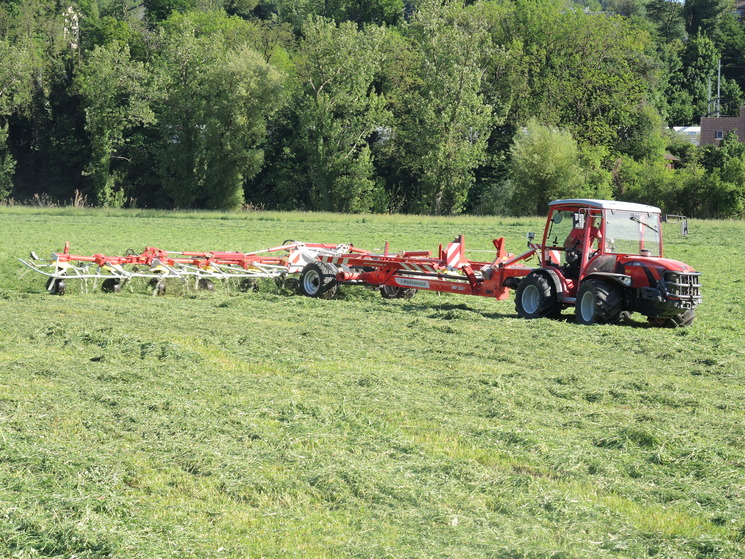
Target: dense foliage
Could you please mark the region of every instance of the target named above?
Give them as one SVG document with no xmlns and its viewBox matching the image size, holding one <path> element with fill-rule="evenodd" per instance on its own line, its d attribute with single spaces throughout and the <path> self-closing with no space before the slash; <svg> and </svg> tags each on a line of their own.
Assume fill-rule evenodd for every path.
<svg viewBox="0 0 745 559">
<path fill-rule="evenodd" d="M 476 0 L 371 0 L 367 2 L 298 0 L 8 0 L 0 6 L 0 198 L 24 201 L 43 194 L 46 199 L 109 206 L 216 208 L 256 207 L 354 212 L 478 213 L 537 214 L 553 196 L 595 196 L 647 202 L 694 216 L 743 217 L 745 213 L 745 152 L 733 136 L 720 148 L 696 148 L 671 134 L 670 125 L 695 125 L 707 114 L 736 115 L 745 98 L 745 25 L 736 19 L 732 0 Z M 720 102 L 715 98 L 721 63 Z M 678 159 L 671 170 L 669 153 Z"/>
</svg>

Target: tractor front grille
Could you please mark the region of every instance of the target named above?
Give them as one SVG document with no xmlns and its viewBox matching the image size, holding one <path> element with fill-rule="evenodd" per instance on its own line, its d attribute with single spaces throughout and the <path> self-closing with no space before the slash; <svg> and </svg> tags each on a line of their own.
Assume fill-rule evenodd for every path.
<svg viewBox="0 0 745 559">
<path fill-rule="evenodd" d="M 667 299 L 672 302 L 675 302 L 677 307 L 688 309 L 694 308 L 702 301 L 700 278 L 701 273 L 685 273 L 673 272 L 667 271 L 663 277 L 663 290 Z"/>
</svg>

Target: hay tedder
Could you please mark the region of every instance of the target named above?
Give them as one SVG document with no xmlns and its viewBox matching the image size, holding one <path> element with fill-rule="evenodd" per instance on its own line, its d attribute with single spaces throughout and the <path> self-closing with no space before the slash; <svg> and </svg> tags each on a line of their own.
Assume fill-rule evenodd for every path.
<svg viewBox="0 0 745 559">
<path fill-rule="evenodd" d="M 299 288 L 306 296 L 330 298 L 340 284 L 361 284 L 378 286 L 384 298 L 409 298 L 418 290 L 423 290 L 492 297 L 499 300 L 507 299 L 510 289 L 516 289 L 515 303 L 518 316 L 529 319 L 545 317 L 558 318 L 564 308 L 573 307 L 578 324 L 617 323 L 635 311 L 646 316 L 651 324 L 661 326 L 689 326 L 695 318 L 695 308 L 701 301 L 699 273 L 685 263 L 663 258 L 661 211 L 656 207 L 615 201 L 577 199 L 552 201 L 541 242 L 535 243 L 535 234 L 528 233 L 528 251 L 516 256 L 505 252 L 504 238 L 493 240 L 497 255 L 491 262 L 472 261 L 465 257 L 465 237 L 459 236 L 444 249 L 441 244 L 436 255 L 420 251 L 389 254 L 388 245 L 382 255 L 361 251 L 343 254 L 318 254 L 315 261 L 308 263 L 300 274 Z M 525 262 L 535 257 L 538 265 L 528 266 Z M 681 218 L 683 234 L 687 234 L 687 222 Z"/>
<path fill-rule="evenodd" d="M 337 245 L 288 241 L 279 246 L 249 253 L 235 252 L 171 252 L 148 246 L 141 254 L 129 249 L 124 256 L 110 256 L 102 254 L 86 255 L 77 255 L 70 252 L 70 244 L 66 243 L 63 252 L 53 253 L 50 259 L 41 259 L 33 252 L 28 260 L 18 259 L 28 268 L 47 277 L 47 289 L 50 294 L 63 295 L 70 280 L 79 280 L 84 290 L 91 286 L 95 290 L 99 283 L 104 292 L 118 292 L 134 280 L 141 279 L 158 295 L 166 292 L 166 280 L 173 279 L 180 280 L 184 286 L 208 290 L 213 290 L 215 281 L 237 283 L 242 292 L 256 289 L 256 281 L 261 278 L 272 278 L 281 282 L 291 275 L 299 273 L 307 263 L 314 261 L 321 254 L 335 255 L 344 254 L 353 249 L 348 245 Z"/>
</svg>

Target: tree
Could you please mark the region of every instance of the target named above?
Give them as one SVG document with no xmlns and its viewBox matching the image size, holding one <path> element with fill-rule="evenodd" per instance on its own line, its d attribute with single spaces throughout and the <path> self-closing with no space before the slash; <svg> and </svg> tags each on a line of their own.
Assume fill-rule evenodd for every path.
<svg viewBox="0 0 745 559">
<path fill-rule="evenodd" d="M 420 55 L 418 73 L 420 83 L 406 99 L 406 112 L 399 126 L 400 141 L 403 152 L 401 163 L 409 168 L 411 176 L 417 177 L 417 184 L 409 191 L 408 210 L 438 214 L 460 213 L 463 209 L 470 189 L 474 183 L 474 171 L 485 159 L 487 143 L 493 123 L 492 109 L 485 101 L 482 91 L 483 78 L 493 50 L 487 27 L 476 11 L 467 8 L 459 1 L 442 3 L 436 0 L 424 0 L 405 31 Z"/>
<path fill-rule="evenodd" d="M 369 142 L 374 133 L 389 126 L 390 115 L 385 106 L 385 99 L 374 90 L 373 83 L 380 66 L 380 50 L 384 33 L 381 28 L 370 26 L 361 31 L 351 22 L 337 24 L 314 16 L 303 27 L 304 36 L 298 56 L 297 71 L 301 86 L 296 99 L 298 127 L 293 145 L 306 170 L 311 204 L 314 209 L 332 211 L 359 212 L 381 209 L 382 186 L 375 181 L 373 163 Z"/>
<path fill-rule="evenodd" d="M 281 106 L 283 75 L 264 60 L 244 39 L 251 24 L 219 13 L 205 14 L 194 13 L 183 16 L 175 15 L 166 24 L 161 39 L 163 46 L 157 62 L 157 67 L 165 94 L 158 106 L 158 130 L 160 138 L 155 150 L 162 186 L 178 207 L 206 207 L 218 209 L 234 209 L 244 203 L 244 181 L 256 175 L 263 163 L 263 151 L 261 145 L 266 133 L 266 118 Z"/>
<path fill-rule="evenodd" d="M 643 17 L 645 16 L 645 4 L 644 0 L 603 0 L 602 3 L 604 10 L 626 17 L 630 17 L 634 16 Z"/>
<path fill-rule="evenodd" d="M 173 12 L 178 12 L 185 13 L 196 6 L 196 0 L 143 0 L 143 4 L 149 21 L 154 23 L 166 20 Z"/>
<path fill-rule="evenodd" d="M 732 6 L 731 0 L 685 0 L 683 7 L 683 17 L 685 21 L 687 32 L 692 36 L 698 34 L 711 35 L 715 30 L 721 19 Z"/>
<path fill-rule="evenodd" d="M 84 101 L 86 118 L 86 130 L 90 136 L 91 148 L 91 160 L 85 171 L 91 178 L 97 203 L 103 206 L 122 206 L 126 195 L 116 173 L 112 172 L 112 160 L 127 161 L 126 146 L 128 132 L 137 127 L 154 122 L 155 117 L 151 108 L 150 76 L 144 64 L 130 59 L 128 48 L 117 45 L 109 47 L 96 47 L 76 78 L 76 87 Z"/>
<path fill-rule="evenodd" d="M 12 177 L 15 169 L 16 162 L 9 150 L 7 145 L 8 135 L 8 125 L 7 120 L 10 115 L 17 111 L 31 100 L 31 62 L 26 49 L 10 44 L 6 39 L 0 39 L 0 199 L 7 197 L 13 189 Z"/>
<path fill-rule="evenodd" d="M 693 108 L 693 118 L 697 120 L 701 117 L 706 116 L 713 112 L 714 106 L 709 103 L 716 94 L 712 92 L 712 87 L 715 87 L 719 54 L 712 40 L 699 33 L 694 36 L 690 37 L 681 55 L 682 69 L 681 83 L 690 94 Z"/>
<path fill-rule="evenodd" d="M 569 197 L 579 197 L 583 190 L 583 175 L 580 163 L 580 150 L 570 132 L 539 124 L 536 120 L 532 120 L 516 135 L 510 151 L 509 176 L 514 186 L 514 193 L 512 201 L 513 212 L 517 215 L 542 215 L 546 213 L 550 200 Z"/>
<path fill-rule="evenodd" d="M 616 140 L 617 132 L 646 102 L 655 69 L 645 51 L 651 43 L 648 34 L 623 17 L 584 13 L 580 11 L 563 11 L 561 3 L 556 1 L 516 0 L 515 16 L 506 21 L 505 34 L 508 39 L 523 42 L 522 55 L 517 65 L 523 72 L 521 91 L 513 104 L 511 118 L 522 123 L 531 117 L 569 129 L 580 143 L 611 146 Z"/>
<path fill-rule="evenodd" d="M 650 0 L 646 7 L 647 17 L 655 26 L 660 37 L 667 42 L 675 40 L 682 40 L 686 38 L 685 23 L 682 11 L 682 5 L 676 0 Z"/>
<path fill-rule="evenodd" d="M 657 111 L 650 105 L 643 105 L 635 114 L 631 115 L 623 127 L 619 130 L 618 141 L 614 147 L 619 153 L 629 155 L 637 160 L 662 160 L 667 142 L 664 132 L 665 125 Z"/>
<path fill-rule="evenodd" d="M 261 0 L 257 11 L 263 14 L 270 12 L 277 13 L 281 21 L 289 22 L 298 30 L 302 29 L 305 22 L 314 17 L 320 17 L 340 23 L 346 21 L 352 21 L 361 26 L 365 24 L 386 25 L 394 26 L 402 20 L 407 2 L 403 0 L 366 0 L 362 2 L 355 0 Z"/>
<path fill-rule="evenodd" d="M 729 78 L 734 79 L 742 90 L 745 90 L 745 65 L 742 60 L 743 54 L 745 51 L 745 25 L 738 21 L 732 13 L 726 15 L 721 23 L 717 28 L 718 32 L 716 36 L 718 43 L 718 48 L 721 53 L 722 72 Z"/>
</svg>

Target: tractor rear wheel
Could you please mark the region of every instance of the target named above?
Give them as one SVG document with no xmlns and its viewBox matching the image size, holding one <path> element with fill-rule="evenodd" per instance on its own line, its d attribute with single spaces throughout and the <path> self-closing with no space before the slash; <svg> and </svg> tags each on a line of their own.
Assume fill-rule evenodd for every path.
<svg viewBox="0 0 745 559">
<path fill-rule="evenodd" d="M 407 288 L 396 286 L 381 285 L 380 290 L 381 296 L 386 299 L 394 299 L 398 298 L 403 299 L 410 299 L 416 294 L 416 289 L 411 288 Z"/>
<path fill-rule="evenodd" d="M 587 279 L 581 285 L 576 296 L 576 323 L 581 324 L 616 324 L 623 318 L 623 298 L 621 286 L 601 280 Z"/>
<path fill-rule="evenodd" d="M 331 264 L 319 261 L 315 261 L 306 265 L 301 272 L 299 280 L 299 289 L 302 294 L 309 297 L 328 299 L 332 299 L 337 292 L 336 268 Z"/>
<path fill-rule="evenodd" d="M 515 299 L 516 311 L 519 317 L 529 319 L 548 317 L 551 318 L 558 318 L 561 313 L 561 308 L 556 293 L 555 288 L 549 279 L 542 274 L 533 272 L 527 275 L 520 283 L 517 289 Z"/>
</svg>

